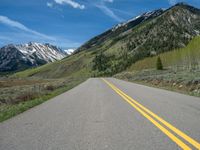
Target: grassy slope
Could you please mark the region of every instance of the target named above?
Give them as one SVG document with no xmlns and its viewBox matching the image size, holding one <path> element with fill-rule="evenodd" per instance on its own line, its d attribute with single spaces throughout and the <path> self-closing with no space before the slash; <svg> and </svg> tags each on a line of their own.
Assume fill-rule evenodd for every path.
<svg viewBox="0 0 200 150">
<path fill-rule="evenodd" d="M 114 34 L 114 36 L 110 36 L 103 40 L 105 38 L 103 33 L 101 40 L 98 40 L 95 38 L 90 41 L 90 46 L 91 47 L 87 48 L 87 44 L 82 46 L 80 49 L 86 47 L 85 50 L 98 51 L 105 51 L 106 53 L 113 54 L 117 56 L 122 50 L 122 48 L 128 49 L 129 53 L 129 56 L 138 51 L 140 53 L 144 53 L 144 57 L 149 55 L 150 52 L 162 53 L 173 49 L 178 47 L 182 47 L 186 45 L 192 39 L 185 36 L 188 31 L 192 31 L 197 28 L 192 27 L 195 26 L 200 29 L 198 18 L 193 18 L 193 22 L 189 23 L 182 18 L 192 18 L 194 11 L 191 11 L 192 8 L 189 6 L 177 6 L 171 8 L 165 12 L 160 16 L 153 19 L 148 20 L 139 24 L 131 29 L 128 30 L 122 29 L 123 32 L 119 32 L 118 34 Z M 175 17 L 176 23 L 171 19 L 171 15 Z M 193 37 L 197 35 L 192 33 L 194 32 L 189 33 Z M 195 10 L 195 14 L 199 14 L 199 10 Z M 134 42 L 135 48 L 131 47 Z M 91 44 L 95 43 L 95 39 L 98 44 Z M 121 28 L 127 28 L 122 26 Z M 143 58 L 143 56 L 139 57 Z"/>
<path fill-rule="evenodd" d="M 117 78 L 123 79 L 128 81 L 135 82 L 147 85 L 170 90 L 195 96 L 200 96 L 200 41 L 200 37 L 195 37 L 188 45 L 187 47 L 160 54 L 165 70 L 156 70 L 156 64 L 157 56 L 153 57 L 146 58 L 142 60 L 137 62 L 125 71 L 114 76 Z"/>
<path fill-rule="evenodd" d="M 82 82 L 86 80 L 86 78 L 67 78 L 66 77 L 65 82 L 68 83 L 63 86 L 59 86 L 59 87 L 44 93 L 45 92 L 41 91 L 40 90 L 41 94 L 34 98 L 31 98 L 24 101 L 21 101 L 15 104 L 11 104 L 7 103 L 3 104 L 0 104 L 0 122 L 1 122 L 12 117 L 29 109 L 46 101 L 50 99 L 67 91 L 76 86 Z M 35 91 L 28 91 L 29 93 Z"/>
<path fill-rule="evenodd" d="M 172 51 L 160 54 L 161 59 L 164 66 L 165 67 L 171 67 L 169 66 L 176 67 L 184 67 L 189 68 L 193 66 L 197 66 L 198 67 L 200 63 L 200 37 L 195 37 L 188 45 L 187 47 L 179 49 L 176 49 Z M 128 70 L 129 71 L 137 70 L 150 69 L 155 68 L 156 64 L 157 56 L 153 56 L 155 57 L 149 57 L 137 62 L 131 66 Z"/>
<path fill-rule="evenodd" d="M 9 79 L 13 81 L 21 79 L 22 85 L 18 86 L 12 85 L 7 85 L 4 83 L 0 84 L 0 93 L 3 93 L 2 98 L 0 95 L 0 122 L 5 120 L 27 110 L 48 100 L 49 99 L 54 97 L 76 86 L 87 79 L 90 75 L 90 67 L 93 56 L 90 52 L 83 52 L 76 54 L 59 61 L 35 68 L 26 70 L 15 74 L 10 77 L 4 81 L 10 80 Z M 24 80 L 28 79 L 30 83 L 29 85 L 23 85 L 23 79 Z M 48 90 L 46 89 L 48 85 L 51 87 L 53 86 L 53 90 Z M 32 98 L 32 95 L 35 95 L 38 94 L 37 98 Z M 9 101 L 9 94 L 13 99 Z M 42 81 L 45 80 L 44 85 L 43 85 Z M 34 94 L 36 91 L 37 93 L 39 89 L 39 93 Z M 35 82 L 39 80 L 39 83 Z M 1 103 L 1 98 L 2 100 L 3 103 Z M 26 98 L 26 100 L 22 99 Z"/>
<path fill-rule="evenodd" d="M 90 75 L 90 67 L 93 56 L 92 57 L 91 52 L 87 52 L 83 51 L 85 52 L 78 53 L 74 55 L 68 57 L 62 60 L 39 67 L 31 69 L 26 70 L 22 72 L 17 73 L 12 77 L 31 77 L 50 78 L 60 78 L 72 76 L 75 77 L 89 77 Z"/>
</svg>

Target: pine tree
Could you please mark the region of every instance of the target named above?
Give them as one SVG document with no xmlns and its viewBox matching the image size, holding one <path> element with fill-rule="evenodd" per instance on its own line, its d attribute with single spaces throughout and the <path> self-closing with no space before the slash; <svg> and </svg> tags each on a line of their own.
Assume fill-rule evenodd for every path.
<svg viewBox="0 0 200 150">
<path fill-rule="evenodd" d="M 160 57 L 157 58 L 156 66 L 157 70 L 163 70 L 163 65 Z"/>
</svg>

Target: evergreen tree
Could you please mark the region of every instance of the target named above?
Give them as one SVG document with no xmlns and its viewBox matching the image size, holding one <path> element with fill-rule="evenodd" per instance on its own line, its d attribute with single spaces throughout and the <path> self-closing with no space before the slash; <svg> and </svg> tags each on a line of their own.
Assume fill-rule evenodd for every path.
<svg viewBox="0 0 200 150">
<path fill-rule="evenodd" d="M 157 70 L 163 70 L 163 65 L 160 57 L 157 58 L 156 66 Z"/>
</svg>

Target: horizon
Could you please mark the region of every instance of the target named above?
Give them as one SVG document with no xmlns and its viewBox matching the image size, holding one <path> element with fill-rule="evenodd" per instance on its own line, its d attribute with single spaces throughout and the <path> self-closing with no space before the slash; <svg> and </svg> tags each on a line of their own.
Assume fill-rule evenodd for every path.
<svg viewBox="0 0 200 150">
<path fill-rule="evenodd" d="M 162 8 L 168 8 L 178 3 L 183 2 L 198 8 L 200 7 L 200 1 L 196 0 L 190 0 L 192 1 L 184 0 L 181 1 L 177 0 L 163 0 L 156 3 L 152 3 L 152 0 L 144 0 L 140 1 L 132 0 L 126 0 L 125 3 L 119 0 L 97 0 L 93 1 L 89 0 L 49 0 L 41 1 L 43 0 L 32 1 L 20 0 L 20 2 L 12 2 L 12 0 L 0 0 L 1 5 L 0 8 L 2 11 L 0 14 L 0 29 L 1 33 L 0 38 L 0 47 L 9 44 L 24 44 L 30 42 L 45 43 L 49 43 L 63 49 L 73 48 L 77 48 L 86 42 L 93 37 L 100 34 L 118 24 L 126 21 L 133 18 L 146 12 L 151 11 Z"/>
</svg>

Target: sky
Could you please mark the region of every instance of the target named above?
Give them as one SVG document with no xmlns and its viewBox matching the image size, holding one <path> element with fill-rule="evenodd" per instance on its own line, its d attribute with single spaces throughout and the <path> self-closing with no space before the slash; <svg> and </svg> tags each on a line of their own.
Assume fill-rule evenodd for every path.
<svg viewBox="0 0 200 150">
<path fill-rule="evenodd" d="M 17 44 L 23 44 L 32 41 L 32 42 L 49 43 L 53 44 L 62 48 L 76 48 L 83 44 L 91 38 L 105 31 L 110 28 L 119 23 L 135 17 L 145 12 L 150 11 L 161 8 L 167 8 L 179 2 L 185 2 L 198 8 L 200 8 L 200 0 L 181 0 L 183 1 L 175 0 L 0 0 L 0 47 L 10 43 Z"/>
</svg>

